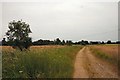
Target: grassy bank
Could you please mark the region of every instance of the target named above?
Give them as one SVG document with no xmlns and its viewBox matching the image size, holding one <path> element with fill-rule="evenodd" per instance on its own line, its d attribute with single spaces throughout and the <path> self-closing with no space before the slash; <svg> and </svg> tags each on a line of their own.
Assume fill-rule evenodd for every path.
<svg viewBox="0 0 120 80">
<path fill-rule="evenodd" d="M 54 48 L 50 48 L 40 49 L 42 48 L 32 49 L 32 47 L 30 51 L 26 51 L 22 52 L 17 50 L 3 50 L 3 56 L 2 60 L 3 64 L 3 73 L 2 71 L 3 78 L 71 78 L 73 73 L 74 66 L 73 66 L 76 53 L 80 50 L 81 47 L 79 46 L 64 46 L 66 47 Z"/>
</svg>

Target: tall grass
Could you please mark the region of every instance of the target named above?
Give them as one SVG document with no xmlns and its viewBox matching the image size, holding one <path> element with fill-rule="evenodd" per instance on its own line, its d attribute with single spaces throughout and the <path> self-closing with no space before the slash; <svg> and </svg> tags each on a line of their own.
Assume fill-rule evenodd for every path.
<svg viewBox="0 0 120 80">
<path fill-rule="evenodd" d="M 76 53 L 83 47 L 77 46 L 64 46 L 66 47 L 57 48 L 41 49 L 40 48 L 36 49 L 32 49 L 29 51 L 24 51 L 22 52 L 17 50 L 13 51 L 3 51 L 3 61 L 2 59 L 3 67 L 3 73 L 2 71 L 3 78 L 71 78 L 73 74 L 73 72 L 74 66 L 73 66 Z"/>
<path fill-rule="evenodd" d="M 108 61 L 109 62 L 116 65 L 118 64 L 118 59 L 116 58 L 114 58 L 109 55 L 108 55 L 104 52 L 95 48 L 91 48 L 93 47 L 89 48 L 91 49 L 92 53 L 94 53 L 96 56 Z"/>
</svg>

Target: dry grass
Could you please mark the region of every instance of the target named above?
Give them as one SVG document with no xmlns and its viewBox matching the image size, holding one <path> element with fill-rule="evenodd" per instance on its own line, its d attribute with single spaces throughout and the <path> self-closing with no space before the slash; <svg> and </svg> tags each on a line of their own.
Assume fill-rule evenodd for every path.
<svg viewBox="0 0 120 80">
<path fill-rule="evenodd" d="M 3 51 L 14 51 L 16 49 L 14 49 L 10 46 L 0 46 L 0 47 L 2 50 Z"/>
<path fill-rule="evenodd" d="M 118 44 L 108 44 L 110 45 L 106 44 L 108 45 L 94 45 L 90 46 L 90 47 L 94 54 L 95 52 L 96 56 L 97 56 L 105 60 L 106 60 L 111 63 L 115 65 L 113 66 L 116 66 L 117 67 L 119 72 L 117 73 L 120 73 L 120 69 L 119 71 L 120 67 L 120 55 L 119 57 L 120 53 L 119 55 L 120 45 Z M 119 77 L 120 77 L 120 76 L 119 75 Z"/>
<path fill-rule="evenodd" d="M 41 46 L 31 46 L 30 49 L 35 50 L 42 49 L 55 48 L 61 48 L 66 46 L 56 45 L 43 45 Z M 2 49 L 2 51 L 14 51 L 15 49 L 10 46 L 0 46 L 0 49 Z"/>
<path fill-rule="evenodd" d="M 96 49 L 101 51 L 105 53 L 109 56 L 113 58 L 117 58 L 118 56 L 118 45 L 95 45 L 91 47 L 95 48 L 96 48 Z"/>
<path fill-rule="evenodd" d="M 46 49 L 51 48 L 49 49 L 54 48 L 61 48 L 66 46 L 56 45 L 43 45 L 41 46 L 31 46 L 30 49 L 35 49 L 33 50 L 38 49 Z"/>
</svg>

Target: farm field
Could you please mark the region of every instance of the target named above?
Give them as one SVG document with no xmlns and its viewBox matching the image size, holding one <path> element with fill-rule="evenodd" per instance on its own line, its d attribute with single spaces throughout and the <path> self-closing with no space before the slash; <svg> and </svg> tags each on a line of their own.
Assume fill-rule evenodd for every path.
<svg viewBox="0 0 120 80">
<path fill-rule="evenodd" d="M 3 78 L 118 78 L 118 70 L 119 64 L 118 66 L 118 61 L 120 61 L 118 57 L 118 45 L 97 45 L 79 46 L 60 46 L 58 45 L 54 46 L 50 45 L 52 46 L 34 46 L 30 47 L 30 50 L 22 52 L 14 49 L 9 46 L 3 46 L 2 53 L 2 74 Z"/>
<path fill-rule="evenodd" d="M 15 50 L 9 46 L 3 46 L 2 53 L 2 70 L 2 74 L 3 78 L 67 78 L 65 77 L 69 78 L 72 77 L 74 69 L 74 66 L 73 66 L 76 54 L 82 47 L 80 46 L 32 46 L 30 49 L 30 51 L 26 51 L 20 52 L 22 51 Z"/>
<path fill-rule="evenodd" d="M 120 77 L 119 76 L 120 69 L 119 71 L 120 67 L 120 63 L 119 65 L 120 61 L 120 59 L 119 55 L 120 45 L 118 44 L 108 44 L 104 45 L 99 45 L 91 46 L 91 50 L 94 55 L 99 58 L 105 62 L 109 63 L 109 66 L 111 66 L 111 70 L 113 71 L 111 71 L 113 75 L 113 72 L 116 73 L 116 77 Z"/>
<path fill-rule="evenodd" d="M 89 80 L 99 80 L 98 77 L 102 80 L 120 80 L 120 52 L 119 54 L 120 46 L 120 42 L 119 37 L 120 29 L 118 26 L 118 19 L 120 19 L 118 16 L 120 7 L 120 3 L 114 0 L 104 0 L 104 2 L 101 0 L 45 0 L 23 1 L 5 1 L 3 0 L 0 4 L 0 13 L 1 18 L 0 23 L 1 27 L 0 32 L 1 32 L 0 41 L 0 79 L 7 79 L 12 80 L 21 78 L 21 80 L 25 79 L 36 80 L 49 79 L 53 80 L 53 78 L 58 80 L 58 78 L 63 79 L 68 79 Z"/>
</svg>

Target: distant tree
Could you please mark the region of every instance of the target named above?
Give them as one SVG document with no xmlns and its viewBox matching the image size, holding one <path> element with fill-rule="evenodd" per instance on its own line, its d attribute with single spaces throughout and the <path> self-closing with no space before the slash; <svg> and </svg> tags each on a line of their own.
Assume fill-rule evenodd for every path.
<svg viewBox="0 0 120 80">
<path fill-rule="evenodd" d="M 100 42 L 96 41 L 90 41 L 90 44 L 100 44 Z"/>
<path fill-rule="evenodd" d="M 72 43 L 76 45 L 79 43 L 77 42 Z"/>
<path fill-rule="evenodd" d="M 102 40 L 101 44 L 105 44 L 104 40 L 103 42 Z"/>
<path fill-rule="evenodd" d="M 62 45 L 65 45 L 65 40 L 63 40 L 62 43 Z"/>
<path fill-rule="evenodd" d="M 67 45 L 71 46 L 73 42 L 71 40 L 67 40 L 66 43 Z"/>
<path fill-rule="evenodd" d="M 29 37 L 29 33 L 32 33 L 30 29 L 29 24 L 26 24 L 24 21 L 23 23 L 21 19 L 21 21 L 16 21 L 14 20 L 10 22 L 8 26 L 9 29 L 6 33 L 8 41 L 12 47 L 13 46 L 15 48 L 17 48 L 21 50 L 22 51 L 24 49 L 28 49 L 32 43 L 32 39 Z"/>
<path fill-rule="evenodd" d="M 90 43 L 88 41 L 84 41 L 85 45 L 88 45 Z"/>
<path fill-rule="evenodd" d="M 116 44 L 120 44 L 120 41 L 116 41 Z"/>
<path fill-rule="evenodd" d="M 47 40 L 43 40 L 42 39 L 35 41 L 31 44 L 36 45 L 54 45 L 54 41 Z"/>
<path fill-rule="evenodd" d="M 112 43 L 110 39 L 109 41 L 108 39 L 107 44 L 111 44 Z"/>
<path fill-rule="evenodd" d="M 81 44 L 81 41 L 78 41 L 77 44 Z"/>
<path fill-rule="evenodd" d="M 2 44 L 3 45 L 7 45 L 6 39 L 4 38 L 3 37 Z"/>
<path fill-rule="evenodd" d="M 55 44 L 60 45 L 61 43 L 61 41 L 58 37 L 55 41 Z"/>
<path fill-rule="evenodd" d="M 80 43 L 82 45 L 86 45 L 90 43 L 87 41 L 82 40 Z"/>
</svg>

